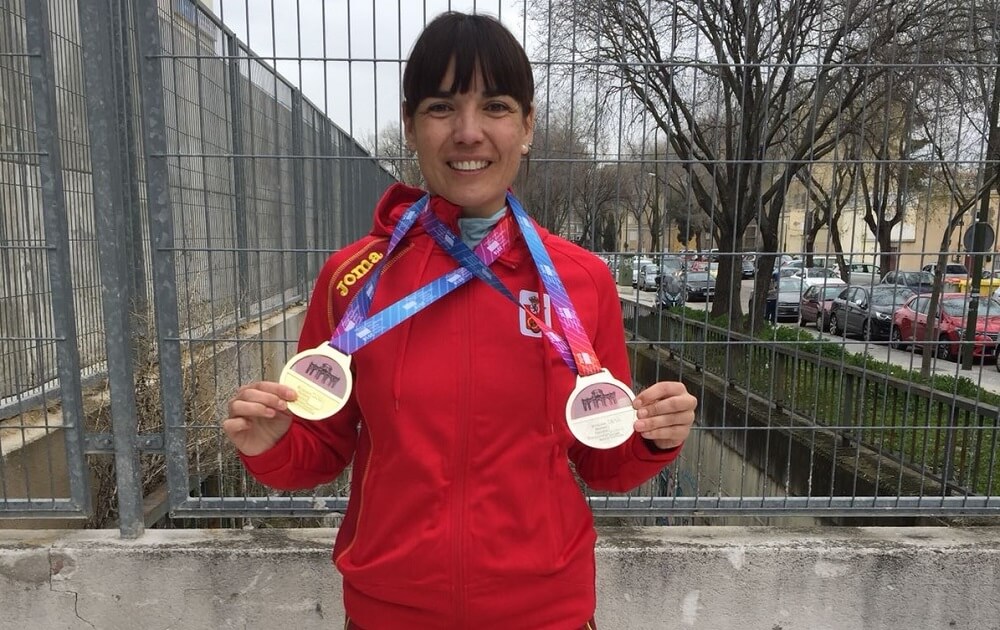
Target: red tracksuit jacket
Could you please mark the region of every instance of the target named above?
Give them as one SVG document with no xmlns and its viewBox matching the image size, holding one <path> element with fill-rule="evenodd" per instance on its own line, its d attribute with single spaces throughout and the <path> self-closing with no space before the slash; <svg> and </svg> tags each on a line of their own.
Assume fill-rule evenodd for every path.
<svg viewBox="0 0 1000 630">
<path fill-rule="evenodd" d="M 333 480 L 354 459 L 349 506 L 334 547 L 334 560 L 344 579 L 345 609 L 352 620 L 367 630 L 411 628 L 580 628 L 595 611 L 595 532 L 591 513 L 569 466 L 571 460 L 579 476 L 593 489 L 618 492 L 636 487 L 676 457 L 678 450 L 657 451 L 638 435 L 616 449 L 594 450 L 575 442 L 566 425 L 563 411 L 576 377 L 515 304 L 475 278 L 353 354 L 354 390 L 348 407 L 326 421 L 312 422 L 296 419 L 288 433 L 267 453 L 243 458 L 246 468 L 261 482 L 279 489 L 303 489 Z M 300 338 L 300 350 L 328 341 L 342 313 L 383 255 L 396 220 L 424 192 L 394 184 L 380 200 L 371 234 L 331 256 L 319 274 Z M 630 379 L 618 294 L 608 267 L 585 250 L 537 228 L 603 366 L 626 384 Z M 386 263 L 370 312 L 374 313 L 457 266 L 417 223 Z M 511 246 L 491 268 L 512 293 L 561 330 L 520 233 Z M 430 207 L 456 234 L 459 208 L 436 196 Z"/>
</svg>

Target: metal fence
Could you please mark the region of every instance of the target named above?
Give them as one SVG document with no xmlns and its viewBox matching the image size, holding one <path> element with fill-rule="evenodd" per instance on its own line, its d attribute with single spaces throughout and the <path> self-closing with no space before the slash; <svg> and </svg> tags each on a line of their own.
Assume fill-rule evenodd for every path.
<svg viewBox="0 0 1000 630">
<path fill-rule="evenodd" d="M 968 371 L 940 357 L 921 367 L 920 339 L 904 353 L 873 341 L 762 325 L 759 314 L 776 254 L 828 253 L 844 273 L 854 264 L 879 263 L 885 271 L 966 259 L 980 267 L 995 249 L 987 229 L 977 229 L 964 248 L 958 243 L 966 225 L 997 224 L 995 186 L 996 48 L 998 7 L 969 2 L 872 0 L 868 8 L 795 2 L 754 9 L 731 3 L 560 0 L 477 3 L 249 3 L 218 0 L 212 8 L 190 0 L 0 0 L 0 446 L 0 518 L 83 518 L 133 535 L 162 518 L 237 519 L 326 516 L 346 508 L 348 477 L 307 493 L 273 492 L 246 476 L 218 428 L 225 402 L 243 382 L 274 375 L 291 353 L 314 276 L 329 253 L 367 232 L 375 200 L 390 182 L 420 180 L 399 133 L 399 78 L 408 47 L 422 24 L 447 7 L 498 14 L 530 51 L 538 84 L 535 144 L 516 189 L 544 226 L 606 256 L 619 281 L 637 385 L 665 378 L 683 380 L 702 402 L 698 425 L 681 458 L 657 479 L 627 496 L 590 496 L 595 514 L 675 522 L 904 516 L 921 518 L 1000 515 L 996 467 L 1000 376 L 994 376 L 994 339 L 957 336 L 953 345 L 986 348 L 988 363 Z M 719 258 L 717 301 L 703 310 L 660 311 L 650 294 L 630 285 L 629 261 L 681 249 L 704 250 L 688 268 Z M 726 40 L 718 24 L 740 24 L 741 38 Z M 740 280 L 742 260 L 755 255 L 749 278 Z"/>
</svg>

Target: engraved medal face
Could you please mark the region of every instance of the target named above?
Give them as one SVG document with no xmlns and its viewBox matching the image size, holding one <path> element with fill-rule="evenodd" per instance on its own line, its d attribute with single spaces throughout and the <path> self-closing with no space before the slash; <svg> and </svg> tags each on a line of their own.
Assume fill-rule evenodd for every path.
<svg viewBox="0 0 1000 630">
<path fill-rule="evenodd" d="M 566 420 L 572 434 L 582 443 L 592 448 L 603 449 L 613 448 L 627 441 L 634 432 L 634 424 L 636 420 L 636 411 L 631 407 L 634 396 L 630 389 L 623 383 L 613 378 L 607 370 L 603 370 L 597 374 L 578 378 L 576 386 L 569 398 L 566 407 Z"/>
<path fill-rule="evenodd" d="M 300 418 L 308 420 L 320 420 L 328 418 L 342 409 L 346 404 L 352 391 L 353 379 L 350 370 L 350 357 L 333 348 L 327 342 L 318 347 L 298 353 L 287 362 L 280 375 L 279 382 L 294 389 L 297 393 L 297 400 L 288 403 L 288 410 Z"/>
</svg>

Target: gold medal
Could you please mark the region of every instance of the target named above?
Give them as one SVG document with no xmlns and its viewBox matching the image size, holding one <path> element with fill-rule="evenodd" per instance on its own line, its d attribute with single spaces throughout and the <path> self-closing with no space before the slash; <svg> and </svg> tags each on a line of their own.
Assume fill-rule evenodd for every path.
<svg viewBox="0 0 1000 630">
<path fill-rule="evenodd" d="M 608 449 L 616 447 L 628 440 L 634 432 L 634 424 L 637 418 L 636 410 L 631 407 L 635 396 L 625 384 L 611 376 L 610 372 L 605 369 L 591 376 L 578 376 L 576 385 L 567 402 L 565 411 L 567 423 L 571 432 L 577 440 L 587 446 L 598 449 Z"/>
<path fill-rule="evenodd" d="M 323 420 L 335 414 L 345 406 L 352 390 L 353 378 L 350 369 L 351 358 L 324 342 L 316 348 L 303 351 L 292 357 L 285 365 L 279 378 L 279 382 L 297 391 L 297 399 L 288 403 L 289 411 L 299 417 L 308 420 Z"/>
</svg>

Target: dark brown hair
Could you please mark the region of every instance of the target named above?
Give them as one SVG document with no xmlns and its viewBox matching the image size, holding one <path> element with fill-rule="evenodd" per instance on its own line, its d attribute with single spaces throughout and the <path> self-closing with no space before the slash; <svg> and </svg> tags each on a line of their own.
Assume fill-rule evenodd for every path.
<svg viewBox="0 0 1000 630">
<path fill-rule="evenodd" d="M 521 105 L 523 115 L 528 116 L 534 97 L 534 81 L 529 61 L 524 50 L 514 37 L 497 19 L 482 15 L 471 15 L 458 12 L 446 12 L 437 17 L 427 25 L 417 40 L 410 54 L 403 76 L 404 109 L 406 116 L 412 117 L 422 99 L 440 91 L 442 79 L 451 61 L 455 63 L 454 80 L 448 91 L 453 94 L 466 92 L 470 89 L 476 68 L 480 69 L 484 82 L 484 91 L 511 96 Z"/>
</svg>

